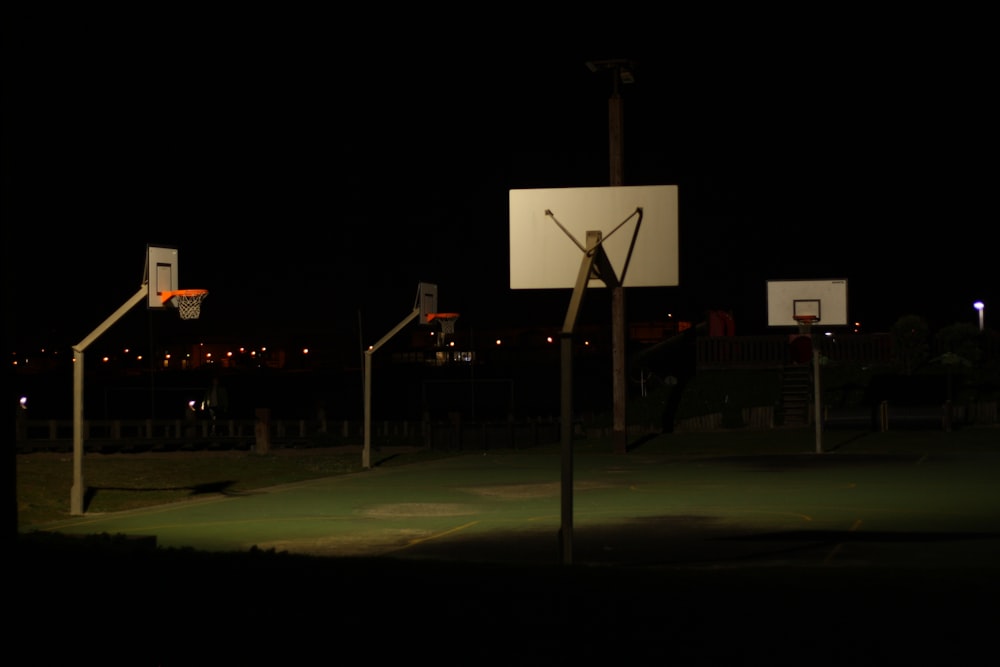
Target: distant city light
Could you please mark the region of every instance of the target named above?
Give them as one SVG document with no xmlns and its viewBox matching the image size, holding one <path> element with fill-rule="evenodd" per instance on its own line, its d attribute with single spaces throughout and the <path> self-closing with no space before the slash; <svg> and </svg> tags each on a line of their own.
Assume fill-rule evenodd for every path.
<svg viewBox="0 0 1000 667">
<path fill-rule="evenodd" d="M 977 309 L 979 313 L 979 330 L 982 331 L 984 330 L 984 303 L 981 301 L 976 301 L 973 305 L 975 309 Z"/>
</svg>

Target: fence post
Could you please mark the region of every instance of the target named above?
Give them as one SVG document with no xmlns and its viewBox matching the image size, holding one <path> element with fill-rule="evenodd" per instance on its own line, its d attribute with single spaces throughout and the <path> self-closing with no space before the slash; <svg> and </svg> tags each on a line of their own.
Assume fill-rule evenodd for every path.
<svg viewBox="0 0 1000 667">
<path fill-rule="evenodd" d="M 255 441 L 254 452 L 257 454 L 264 454 L 269 452 L 270 448 L 270 410 L 266 408 L 255 408 L 256 421 L 255 426 Z"/>
</svg>

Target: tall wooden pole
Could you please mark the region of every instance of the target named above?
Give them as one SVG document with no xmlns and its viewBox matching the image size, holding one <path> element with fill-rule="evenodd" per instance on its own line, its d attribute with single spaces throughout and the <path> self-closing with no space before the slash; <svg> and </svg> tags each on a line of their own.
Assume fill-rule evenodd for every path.
<svg viewBox="0 0 1000 667">
<path fill-rule="evenodd" d="M 612 289 L 612 341 L 613 373 L 613 424 L 612 443 L 614 453 L 627 453 L 625 353 L 626 342 L 625 331 L 625 306 L 623 280 Z M 613 69 L 613 91 L 609 103 L 609 142 L 610 164 L 610 186 L 624 186 L 623 146 L 623 104 L 619 89 L 621 77 L 621 65 Z"/>
</svg>

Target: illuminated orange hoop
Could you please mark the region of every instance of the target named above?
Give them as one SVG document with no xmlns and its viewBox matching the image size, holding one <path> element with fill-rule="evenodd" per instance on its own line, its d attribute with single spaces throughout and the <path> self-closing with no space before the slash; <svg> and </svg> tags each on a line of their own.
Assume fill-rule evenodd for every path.
<svg viewBox="0 0 1000 667">
<path fill-rule="evenodd" d="M 187 289 L 183 290 L 166 291 L 161 293 L 161 303 L 168 304 L 178 309 L 181 319 L 198 319 L 200 315 L 200 306 L 202 301 L 208 294 L 208 289 Z"/>
<path fill-rule="evenodd" d="M 793 318 L 798 324 L 801 331 L 806 331 L 810 329 L 812 325 L 813 325 L 819 321 L 819 317 L 815 315 L 794 315 Z"/>
<path fill-rule="evenodd" d="M 459 313 L 431 313 L 427 315 L 427 320 L 428 324 L 436 320 L 440 321 L 442 332 L 446 334 L 454 333 L 455 320 L 459 317 Z"/>
</svg>

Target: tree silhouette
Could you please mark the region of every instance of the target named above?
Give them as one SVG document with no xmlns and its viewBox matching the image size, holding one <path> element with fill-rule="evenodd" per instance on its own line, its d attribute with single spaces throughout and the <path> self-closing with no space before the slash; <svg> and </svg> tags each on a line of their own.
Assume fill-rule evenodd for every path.
<svg viewBox="0 0 1000 667">
<path fill-rule="evenodd" d="M 893 340 L 894 354 L 894 362 L 903 374 L 911 374 L 928 360 L 930 351 L 929 338 L 929 328 L 927 323 L 922 317 L 915 315 L 904 315 L 898 319 L 892 327 L 890 332 Z"/>
<path fill-rule="evenodd" d="M 942 353 L 931 361 L 944 365 L 947 370 L 947 397 L 949 401 L 953 400 L 954 377 L 956 370 L 963 367 L 970 368 L 978 365 L 982 359 L 983 355 L 980 345 L 979 329 L 970 323 L 956 323 L 940 330 L 937 335 L 938 348 Z"/>
</svg>

